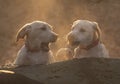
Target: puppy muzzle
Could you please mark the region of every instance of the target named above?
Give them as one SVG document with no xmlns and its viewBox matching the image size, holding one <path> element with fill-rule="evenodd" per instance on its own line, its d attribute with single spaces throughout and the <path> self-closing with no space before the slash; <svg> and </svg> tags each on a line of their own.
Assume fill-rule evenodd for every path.
<svg viewBox="0 0 120 84">
<path fill-rule="evenodd" d="M 55 42 L 57 40 L 58 36 L 56 33 L 52 33 L 54 34 L 50 37 L 52 37 L 50 42 Z"/>
<path fill-rule="evenodd" d="M 68 38 L 69 44 L 74 46 L 75 45 L 79 45 L 80 42 L 77 40 L 76 39 L 74 35 L 70 34 L 68 34 Z"/>
</svg>

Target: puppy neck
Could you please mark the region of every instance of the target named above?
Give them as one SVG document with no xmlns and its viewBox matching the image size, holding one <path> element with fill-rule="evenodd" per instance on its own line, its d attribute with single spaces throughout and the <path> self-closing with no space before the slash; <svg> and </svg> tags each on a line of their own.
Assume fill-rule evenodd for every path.
<svg viewBox="0 0 120 84">
<path fill-rule="evenodd" d="M 45 52 L 49 52 L 49 50 L 46 50 L 46 51 L 40 48 L 32 48 L 27 45 L 25 45 L 25 46 L 27 50 L 27 52 L 42 52 L 40 51 Z"/>
<path fill-rule="evenodd" d="M 97 39 L 95 40 L 90 44 L 86 46 L 82 46 L 81 49 L 88 50 L 89 50 L 96 46 L 100 43 L 102 42 L 98 39 Z"/>
</svg>

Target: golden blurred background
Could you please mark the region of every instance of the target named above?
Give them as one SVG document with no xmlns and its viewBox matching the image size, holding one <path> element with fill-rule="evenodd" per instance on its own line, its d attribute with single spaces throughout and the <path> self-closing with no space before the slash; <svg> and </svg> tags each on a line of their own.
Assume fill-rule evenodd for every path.
<svg viewBox="0 0 120 84">
<path fill-rule="evenodd" d="M 78 19 L 85 19 L 98 22 L 101 29 L 102 29 L 103 35 L 103 40 L 105 44 L 109 51 L 111 57 L 120 57 L 120 32 L 120 0 L 0 0 L 0 65 L 8 64 L 14 61 L 15 58 L 18 51 L 22 45 L 18 44 L 15 43 L 15 36 L 18 30 L 25 24 L 32 21 L 37 20 L 45 21 L 52 25 L 54 27 L 54 31 L 59 34 L 59 38 L 63 39 L 61 40 L 57 40 L 60 42 L 57 42 L 56 47 L 53 51 L 55 53 L 57 49 L 64 46 L 65 40 L 65 35 L 69 32 L 73 21 L 77 20 Z"/>
</svg>

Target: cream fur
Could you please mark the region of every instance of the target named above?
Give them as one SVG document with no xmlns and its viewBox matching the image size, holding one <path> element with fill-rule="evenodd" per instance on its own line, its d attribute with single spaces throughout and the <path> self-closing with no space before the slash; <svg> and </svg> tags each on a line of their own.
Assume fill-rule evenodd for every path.
<svg viewBox="0 0 120 84">
<path fill-rule="evenodd" d="M 53 62 L 54 58 L 52 54 L 51 50 L 49 50 L 49 43 L 55 42 L 57 38 L 57 34 L 53 32 L 51 27 L 48 23 L 41 21 L 35 21 L 31 23 L 29 23 L 25 25 L 19 30 L 17 36 L 17 40 L 15 41 L 19 41 L 19 39 L 23 39 L 26 35 L 25 41 L 25 45 L 22 45 L 24 46 L 20 49 L 14 62 L 14 64 L 18 66 L 27 65 L 43 64 L 47 64 Z M 45 45 L 48 44 L 48 46 Z"/>
</svg>

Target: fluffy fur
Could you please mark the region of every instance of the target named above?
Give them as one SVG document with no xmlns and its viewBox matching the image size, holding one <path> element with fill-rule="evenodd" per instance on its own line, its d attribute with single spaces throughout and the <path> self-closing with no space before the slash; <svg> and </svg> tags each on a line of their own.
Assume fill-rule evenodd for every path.
<svg viewBox="0 0 120 84">
<path fill-rule="evenodd" d="M 75 54 L 74 56 L 75 58 L 88 57 L 109 57 L 107 49 L 106 49 L 104 44 L 102 42 L 101 34 L 101 30 L 96 22 L 94 22 L 86 20 L 78 20 L 73 23 L 71 32 L 68 35 L 68 40 L 71 46 L 72 45 L 73 45 L 77 47 L 75 50 Z"/>
<path fill-rule="evenodd" d="M 73 50 L 70 48 L 62 48 L 58 50 L 55 57 L 56 61 L 61 61 L 68 60 L 72 59 L 74 54 L 74 50 Z"/>
<path fill-rule="evenodd" d="M 52 53 L 49 48 L 49 43 L 55 42 L 57 39 L 57 34 L 52 31 L 52 27 L 47 23 L 42 21 L 35 21 L 31 23 L 29 23 L 27 24 L 22 27 L 18 32 L 16 41 L 20 41 L 18 40 L 21 39 L 25 38 L 25 45 L 23 45 L 23 46 L 19 51 L 17 55 L 17 59 L 16 57 L 14 64 L 18 66 L 27 65 L 43 64 L 45 64 L 49 63 L 54 60 L 54 56 L 53 58 Z"/>
<path fill-rule="evenodd" d="M 78 20 L 74 22 L 73 23 L 72 28 L 70 32 L 69 32 L 67 36 L 68 42 L 69 44 L 67 48 L 70 48 L 67 50 L 72 50 L 71 52 L 73 56 L 72 57 L 73 58 L 89 57 L 109 57 L 108 51 L 107 50 L 105 46 L 102 42 L 101 35 L 101 30 L 96 22 L 94 22 L 86 20 Z M 69 52 L 63 49 L 63 50 L 60 49 L 57 54 L 57 56 L 61 57 L 63 57 L 59 55 L 62 53 L 64 53 Z M 72 59 L 71 58 L 71 57 L 69 58 L 69 53 L 67 56 L 68 59 Z"/>
</svg>

